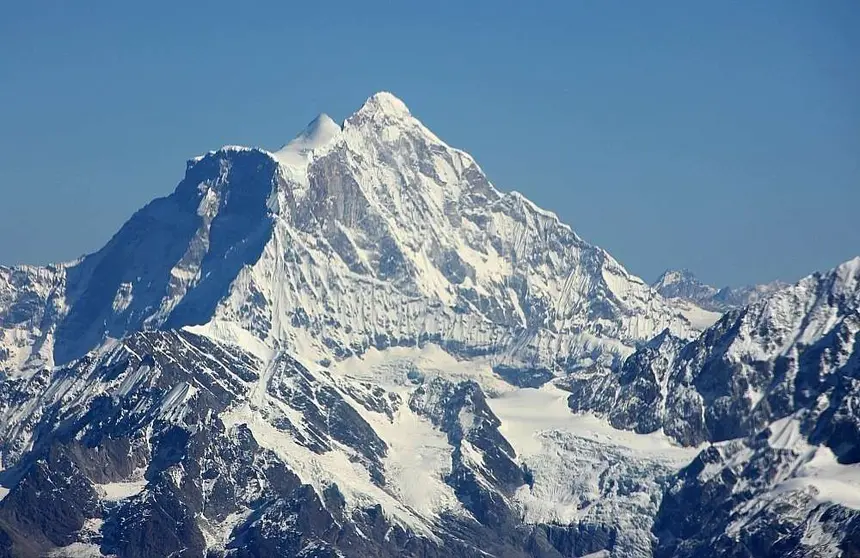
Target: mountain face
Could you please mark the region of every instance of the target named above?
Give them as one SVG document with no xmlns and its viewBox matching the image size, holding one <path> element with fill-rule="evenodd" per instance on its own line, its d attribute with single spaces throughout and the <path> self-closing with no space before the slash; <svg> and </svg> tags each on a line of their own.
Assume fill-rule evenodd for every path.
<svg viewBox="0 0 860 558">
<path fill-rule="evenodd" d="M 860 447 L 854 448 L 860 422 L 852 418 L 850 410 L 839 406 L 847 404 L 845 380 L 856 375 L 855 339 L 860 328 L 860 258 L 853 259 L 824 274 L 814 274 L 764 300 L 724 315 L 716 324 L 692 341 L 682 341 L 665 332 L 633 354 L 614 375 L 593 370 L 573 375 L 566 380 L 575 393 L 570 402 L 580 408 L 592 408 L 610 412 L 612 424 L 644 432 L 660 431 L 688 446 L 745 437 L 760 431 L 770 422 L 806 408 L 819 420 L 840 422 L 840 426 L 819 424 L 821 434 L 836 428 L 841 431 L 830 447 L 850 462 L 860 461 Z M 589 380 L 596 373 L 601 382 Z M 831 404 L 824 405 L 825 396 Z"/>
<path fill-rule="evenodd" d="M 378 93 L 340 126 L 323 114 L 278 151 L 229 146 L 191 160 L 175 192 L 140 209 L 102 249 L 77 261 L 49 267 L 0 268 L 0 556 L 519 556 L 712 556 L 852 555 L 860 545 L 858 442 L 859 258 L 722 315 L 700 307 L 703 285 L 667 277 L 655 290 L 522 195 L 495 190 L 472 157 L 441 142 L 392 94 Z"/>
<path fill-rule="evenodd" d="M 764 300 L 724 315 L 716 324 L 692 341 L 681 341 L 666 332 L 636 352 L 615 372 L 592 371 L 565 378 L 572 410 L 603 413 L 613 426 L 643 433 L 661 432 L 688 447 L 711 443 L 675 479 L 663 499 L 654 529 L 660 541 L 654 553 L 659 556 L 701 556 L 710 551 L 729 556 L 854 555 L 860 550 L 860 424 L 857 405 L 860 400 L 860 258 L 855 258 L 824 274 L 814 274 Z"/>
<path fill-rule="evenodd" d="M 788 286 L 787 284 L 779 281 L 758 285 L 735 287 L 725 287 L 720 289 L 703 283 L 689 270 L 667 270 L 650 286 L 666 298 L 678 298 L 686 300 L 703 308 L 717 312 L 722 312 L 743 307 L 768 296 Z"/>
</svg>

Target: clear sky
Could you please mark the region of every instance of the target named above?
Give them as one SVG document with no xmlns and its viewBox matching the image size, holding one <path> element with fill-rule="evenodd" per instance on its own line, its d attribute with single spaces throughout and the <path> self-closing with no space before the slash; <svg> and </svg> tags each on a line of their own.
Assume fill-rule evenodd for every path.
<svg viewBox="0 0 860 558">
<path fill-rule="evenodd" d="M 665 268 L 688 267 L 706 281 L 721 285 L 796 278 L 860 254 L 860 6 L 856 0 L 723 2 L 655 1 L 459 2 L 231 2 L 9 2 L 0 7 L 0 263 L 64 261 L 99 248 L 134 211 L 154 197 L 169 193 L 182 177 L 186 159 L 228 143 L 280 147 L 320 111 L 342 120 L 377 90 L 390 90 L 403 99 L 423 122 L 447 142 L 472 153 L 500 190 L 519 190 L 544 208 L 552 209 L 586 239 L 607 249 L 633 272 L 651 281 Z"/>
</svg>

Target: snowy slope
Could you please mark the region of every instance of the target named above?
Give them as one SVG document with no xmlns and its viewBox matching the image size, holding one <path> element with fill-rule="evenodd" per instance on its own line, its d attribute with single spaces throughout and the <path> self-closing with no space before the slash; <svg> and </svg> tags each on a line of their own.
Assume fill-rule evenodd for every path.
<svg viewBox="0 0 860 558">
<path fill-rule="evenodd" d="M 12 268 L 0 266 L 0 375 L 26 373 L 35 369 L 53 366 L 53 332 L 57 319 L 64 311 L 65 270 L 61 265 L 41 268 L 32 266 L 20 266 Z"/>
<path fill-rule="evenodd" d="M 665 333 L 632 355 L 619 370 L 608 374 L 595 370 L 566 379 L 569 406 L 578 411 L 597 411 L 617 427 L 643 432 L 660 432 L 690 446 L 713 442 L 673 479 L 663 496 L 653 529 L 659 540 L 656 556 L 745 555 L 789 555 L 840 556 L 856 552 L 860 538 L 860 419 L 856 410 L 860 392 L 860 259 L 856 257 L 825 273 L 816 273 L 750 306 L 729 313 L 693 341 L 685 342 Z"/>
</svg>

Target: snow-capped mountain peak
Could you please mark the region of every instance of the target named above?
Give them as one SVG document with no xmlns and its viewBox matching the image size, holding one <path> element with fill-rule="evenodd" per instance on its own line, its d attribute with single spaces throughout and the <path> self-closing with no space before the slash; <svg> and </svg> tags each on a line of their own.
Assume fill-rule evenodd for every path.
<svg viewBox="0 0 860 558">
<path fill-rule="evenodd" d="M 341 134 L 341 126 L 325 113 L 321 113 L 307 125 L 305 129 L 292 140 L 278 150 L 273 153 L 278 162 L 289 167 L 303 167 L 307 164 L 311 152 L 322 148 L 336 140 Z"/>
<path fill-rule="evenodd" d="M 265 343 L 279 345 L 310 335 L 305 346 L 318 358 L 343 357 L 377 347 L 439 343 L 466 354 L 488 354 L 515 367 L 557 372 L 581 364 L 581 358 L 618 360 L 667 326 L 676 335 L 690 336 L 718 317 L 684 302 L 668 302 L 599 248 L 585 242 L 550 212 L 541 209 L 518 194 L 500 194 L 470 155 L 448 146 L 411 115 L 403 102 L 385 91 L 374 95 L 341 127 L 323 114 L 278 152 L 231 146 L 192 160 L 176 192 L 140 210 L 102 250 L 66 269 L 65 307 L 55 320 L 58 363 L 80 356 L 107 337 L 118 337 L 130 329 L 219 324 L 213 331 L 245 331 Z"/>
<path fill-rule="evenodd" d="M 859 290 L 858 285 L 860 282 L 860 255 L 838 265 L 834 272 L 834 286 L 839 294 L 853 294 L 856 296 Z"/>
<path fill-rule="evenodd" d="M 673 270 L 666 270 L 657 280 L 654 284 L 655 287 L 667 287 L 671 285 L 686 284 L 684 283 L 702 284 L 692 271 L 684 268 L 683 269 Z"/>
<path fill-rule="evenodd" d="M 787 283 L 779 281 L 756 285 L 717 288 L 700 281 L 693 272 L 686 269 L 679 270 L 667 270 L 652 284 L 653 288 L 662 295 L 668 298 L 676 298 L 686 300 L 709 310 L 720 312 L 742 307 L 761 299 L 787 287 Z"/>
<path fill-rule="evenodd" d="M 341 132 L 341 126 L 334 121 L 327 113 L 321 113 L 309 123 L 305 129 L 295 138 L 285 145 L 281 150 L 285 149 L 289 147 L 304 149 L 312 149 L 324 146 L 334 139 Z"/>
<path fill-rule="evenodd" d="M 386 116 L 394 118 L 402 118 L 411 116 L 410 110 L 404 102 L 393 94 L 386 91 L 381 91 L 371 95 L 356 113 L 356 115 L 369 116 Z"/>
<path fill-rule="evenodd" d="M 693 272 L 687 269 L 682 269 L 678 270 L 666 270 L 651 286 L 666 297 L 676 297 L 693 299 L 704 298 L 714 295 L 719 290 L 700 281 Z"/>
</svg>

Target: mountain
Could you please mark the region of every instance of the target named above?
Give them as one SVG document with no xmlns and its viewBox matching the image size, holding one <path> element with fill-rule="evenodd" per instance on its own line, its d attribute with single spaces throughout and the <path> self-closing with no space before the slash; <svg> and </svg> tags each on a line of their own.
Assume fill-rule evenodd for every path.
<svg viewBox="0 0 860 558">
<path fill-rule="evenodd" d="M 0 556 L 443 556 L 710 556 L 712 539 L 729 555 L 743 555 L 742 545 L 804 556 L 856 551 L 857 545 L 856 456 L 858 259 L 722 316 L 676 296 L 666 298 L 521 194 L 497 191 L 471 156 L 442 142 L 390 93 L 377 93 L 341 124 L 322 114 L 294 139 L 277 150 L 229 146 L 190 160 L 177 190 L 139 210 L 102 249 L 77 261 L 46 267 L 0 268 Z"/>
<path fill-rule="evenodd" d="M 719 291 L 719 289 L 703 283 L 689 270 L 684 269 L 682 270 L 666 270 L 651 286 L 661 294 L 668 298 L 681 298 L 691 300 L 698 300 L 707 301 L 713 298 Z"/>
<path fill-rule="evenodd" d="M 693 335 L 718 317 L 685 302 L 666 301 L 602 250 L 583 241 L 553 214 L 540 209 L 517 193 L 502 194 L 493 187 L 470 155 L 447 146 L 412 116 L 404 104 L 389 93 L 376 94 L 340 127 L 323 115 L 285 147 L 272 153 L 258 148 L 227 147 L 189 161 L 185 177 L 173 194 L 150 203 L 131 218 L 103 249 L 74 263 L 40 271 L 46 285 L 26 293 L 27 309 L 12 299 L 1 314 L 44 336 L 55 364 L 65 364 L 104 342 L 130 331 L 206 324 L 215 336 L 250 335 L 265 343 L 300 345 L 312 360 L 361 354 L 371 347 L 412 346 L 434 341 L 461 355 L 491 355 L 507 367 L 554 375 L 589 358 L 617 361 L 665 327 L 682 336 Z M 7 356 L 4 367 L 12 372 L 26 362 L 26 353 Z M 26 296 L 13 288 L 3 299 Z M 49 295 L 57 309 L 44 314 Z"/>
<path fill-rule="evenodd" d="M 860 548 L 860 420 L 856 406 L 860 400 L 860 256 L 824 274 L 814 274 L 750 306 L 726 313 L 716 324 L 692 341 L 683 341 L 665 333 L 627 359 L 617 372 L 595 370 L 566 378 L 571 409 L 601 413 L 614 426 L 643 433 L 660 432 L 686 446 L 709 444 L 675 479 L 663 499 L 654 530 L 661 540 L 654 554 L 661 556 L 702 556 L 719 549 L 720 555 L 855 555 Z"/>
<path fill-rule="evenodd" d="M 788 284 L 778 281 L 759 285 L 717 288 L 703 283 L 690 270 L 667 270 L 650 286 L 666 298 L 679 298 L 715 312 L 723 312 L 745 306 L 787 287 Z"/>
</svg>

